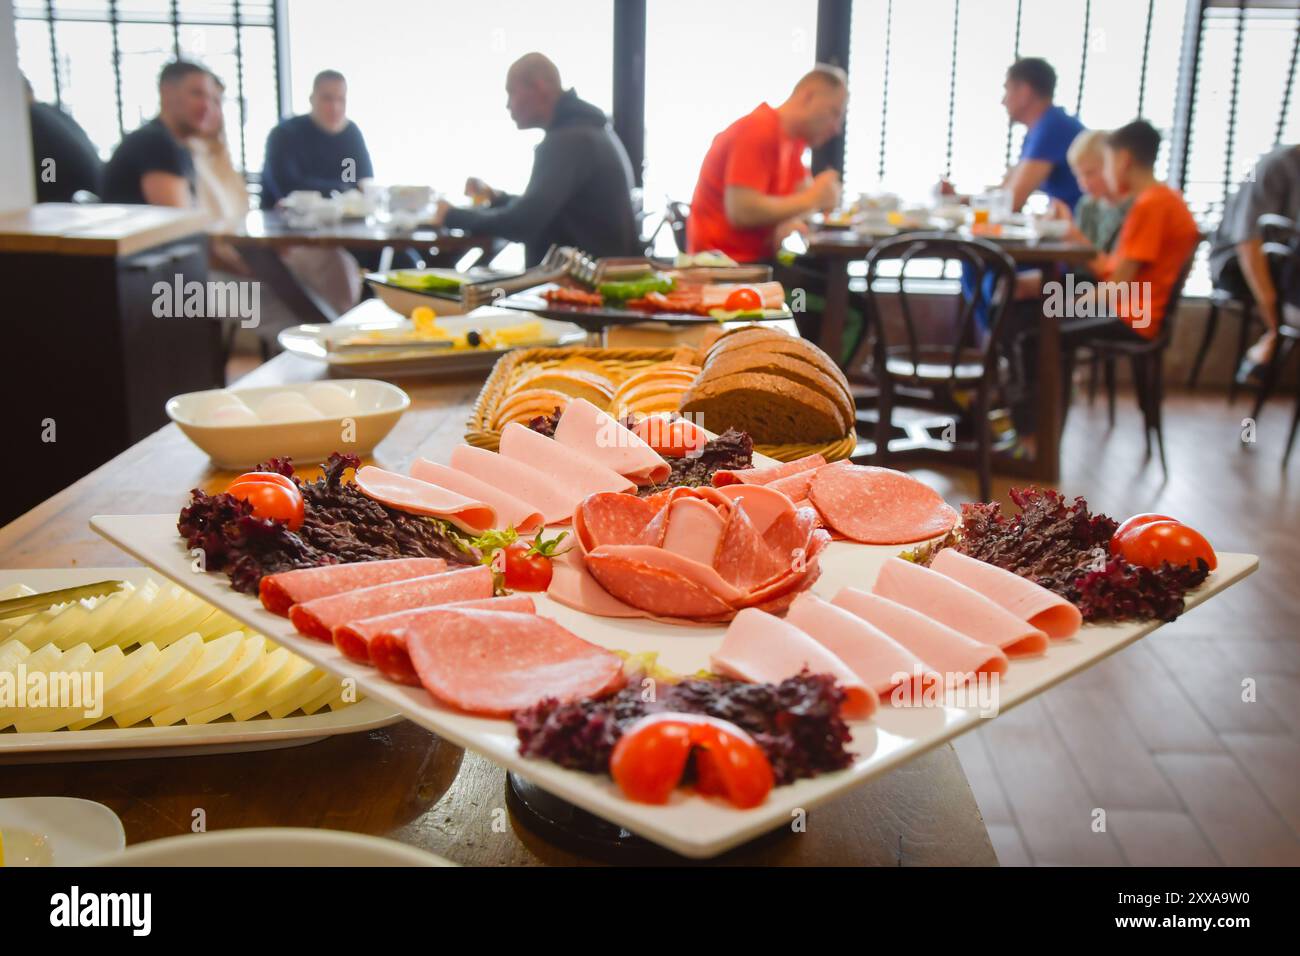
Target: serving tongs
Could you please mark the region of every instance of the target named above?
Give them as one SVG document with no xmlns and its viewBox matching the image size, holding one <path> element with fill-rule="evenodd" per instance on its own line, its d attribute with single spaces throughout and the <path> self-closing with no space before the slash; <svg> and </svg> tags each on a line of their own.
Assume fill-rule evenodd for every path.
<svg viewBox="0 0 1300 956">
<path fill-rule="evenodd" d="M 57 605 L 118 593 L 124 586 L 125 582 L 118 580 L 106 580 L 98 582 L 70 587 L 13 598 L 0 601 L 0 619 L 5 619 L 46 610 Z"/>
</svg>

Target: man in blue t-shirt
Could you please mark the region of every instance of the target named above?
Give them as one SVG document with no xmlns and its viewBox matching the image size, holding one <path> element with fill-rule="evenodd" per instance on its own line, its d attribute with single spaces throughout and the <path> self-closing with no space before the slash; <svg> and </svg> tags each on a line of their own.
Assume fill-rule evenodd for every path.
<svg viewBox="0 0 1300 956">
<path fill-rule="evenodd" d="M 1081 189 L 1067 161 L 1067 152 L 1072 142 L 1085 128 L 1078 119 L 1053 103 L 1057 75 L 1050 64 L 1040 58 L 1024 58 L 1015 62 L 1007 71 L 1002 102 L 1012 122 L 1024 124 L 1027 129 L 1018 163 L 1008 171 L 1002 185 L 1011 191 L 1013 209 L 1019 211 L 1032 193 L 1040 189 L 1053 199 L 1059 199 L 1073 209 L 1081 196 Z"/>
</svg>

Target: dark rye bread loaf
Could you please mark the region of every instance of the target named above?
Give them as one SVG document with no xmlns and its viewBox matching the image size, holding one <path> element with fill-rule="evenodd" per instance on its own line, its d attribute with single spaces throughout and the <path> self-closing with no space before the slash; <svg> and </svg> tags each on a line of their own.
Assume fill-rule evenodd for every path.
<svg viewBox="0 0 1300 956">
<path fill-rule="evenodd" d="M 729 344 L 712 352 L 705 363 L 724 355 L 750 354 L 757 350 L 788 355 L 808 363 L 837 382 L 846 394 L 851 395 L 849 384 L 843 371 L 827 354 L 814 344 L 802 338 L 782 334 L 776 337 L 760 338 L 747 337 L 735 339 Z"/>
<path fill-rule="evenodd" d="M 732 347 L 742 343 L 753 342 L 768 339 L 792 338 L 789 334 L 774 327 L 758 325 L 749 325 L 726 331 L 702 348 L 699 364 L 703 364 L 710 357 L 722 349 Z"/>
<path fill-rule="evenodd" d="M 703 375 L 710 379 L 747 371 L 780 376 L 807 387 L 827 398 L 836 408 L 840 423 L 840 435 L 846 434 L 854 423 L 855 413 L 852 398 L 838 380 L 813 363 L 791 354 L 763 347 L 770 343 L 761 343 L 751 348 L 725 350 L 710 357 L 703 370 Z"/>
<path fill-rule="evenodd" d="M 830 442 L 843 437 L 847 432 L 837 405 L 819 391 L 785 377 L 756 370 L 713 376 L 703 373 L 682 397 L 680 411 L 697 416 L 694 420 L 704 428 L 719 433 L 730 427 L 747 432 L 756 443 L 770 444 Z"/>
</svg>

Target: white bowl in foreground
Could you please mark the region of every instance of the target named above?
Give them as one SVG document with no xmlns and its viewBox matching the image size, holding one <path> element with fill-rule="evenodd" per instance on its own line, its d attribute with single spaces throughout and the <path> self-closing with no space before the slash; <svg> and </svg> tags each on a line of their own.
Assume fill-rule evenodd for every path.
<svg viewBox="0 0 1300 956">
<path fill-rule="evenodd" d="M 95 801 L 60 796 L 56 797 L 21 797 L 0 799 L 0 838 L 3 842 L 3 866 L 8 867 L 37 866 L 79 866 L 106 854 L 120 852 L 126 843 L 123 826 L 117 815 L 108 807 Z"/>
<path fill-rule="evenodd" d="M 390 867 L 394 866 L 433 867 L 455 865 L 444 858 L 389 839 L 336 830 L 268 827 L 224 830 L 170 837 L 134 845 L 119 853 L 106 856 L 94 861 L 94 865 L 141 867 L 255 867 L 272 866 L 295 867 Z"/>
<path fill-rule="evenodd" d="M 365 456 L 387 435 L 410 404 L 410 397 L 396 385 L 373 379 L 343 379 L 330 381 L 239 389 L 214 389 L 175 396 L 166 403 L 167 416 L 221 468 L 245 470 L 272 457 L 289 457 L 298 463 L 321 462 L 335 451 Z"/>
</svg>

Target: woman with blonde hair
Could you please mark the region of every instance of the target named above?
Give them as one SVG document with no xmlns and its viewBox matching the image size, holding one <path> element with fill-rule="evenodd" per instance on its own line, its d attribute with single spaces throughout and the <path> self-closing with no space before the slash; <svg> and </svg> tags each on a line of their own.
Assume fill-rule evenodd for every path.
<svg viewBox="0 0 1300 956">
<path fill-rule="evenodd" d="M 1109 133 L 1102 130 L 1085 130 L 1073 140 L 1067 152 L 1067 161 L 1083 193 L 1072 214 L 1068 207 L 1058 201 L 1053 201 L 1053 211 L 1057 218 L 1072 219 L 1073 223 L 1069 235 L 1070 240 L 1086 242 L 1102 253 L 1112 251 L 1133 200 L 1133 196 L 1116 196 L 1105 178 L 1103 148 Z"/>
</svg>

